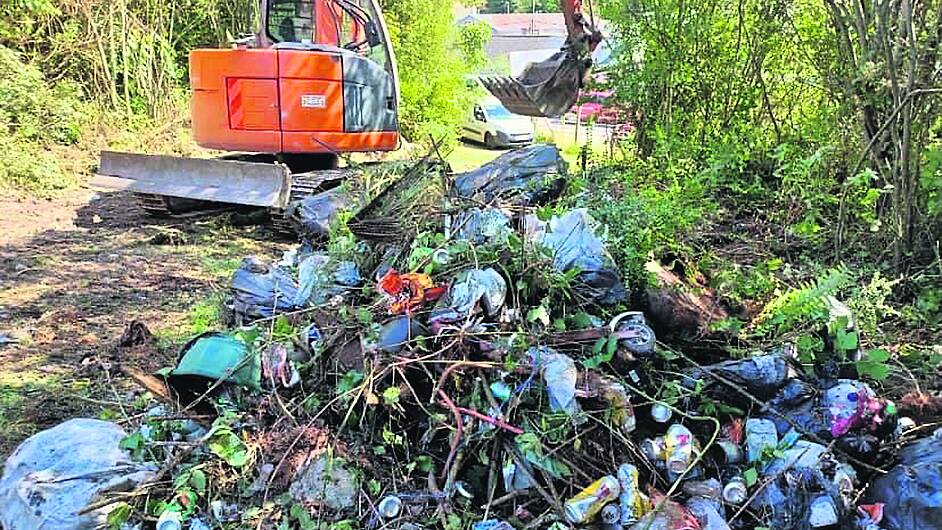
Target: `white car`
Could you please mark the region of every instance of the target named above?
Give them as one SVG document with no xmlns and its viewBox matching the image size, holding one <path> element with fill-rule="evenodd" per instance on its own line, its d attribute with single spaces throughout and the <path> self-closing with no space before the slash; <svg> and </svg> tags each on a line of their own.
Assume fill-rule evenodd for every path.
<svg viewBox="0 0 942 530">
<path fill-rule="evenodd" d="M 473 113 L 463 127 L 462 138 L 485 144 L 488 148 L 509 147 L 516 147 L 531 144 L 534 140 L 534 128 L 531 120 L 527 117 L 510 113 L 496 98 L 490 98 L 475 105 Z"/>
</svg>

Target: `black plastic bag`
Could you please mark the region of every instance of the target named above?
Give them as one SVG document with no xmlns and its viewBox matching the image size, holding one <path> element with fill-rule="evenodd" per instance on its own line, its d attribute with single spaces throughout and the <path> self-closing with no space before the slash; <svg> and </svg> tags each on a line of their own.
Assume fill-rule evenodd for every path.
<svg viewBox="0 0 942 530">
<path fill-rule="evenodd" d="M 298 284 L 290 274 L 281 267 L 264 265 L 256 258 L 250 257 L 245 259 L 240 267 L 233 276 L 231 286 L 233 301 L 233 309 L 237 315 L 249 320 L 270 317 L 277 313 L 290 311 L 297 308 L 296 300 L 298 296 Z"/>
<path fill-rule="evenodd" d="M 867 492 L 866 498 L 875 503 L 884 503 L 882 526 L 887 530 L 934 530 L 939 528 L 942 521 L 942 496 L 939 492 L 942 481 L 942 430 L 938 430 L 931 436 L 917 441 L 903 448 L 899 453 L 900 463 L 884 475 L 877 478 Z"/>
<path fill-rule="evenodd" d="M 499 198 L 526 205 L 539 205 L 557 198 L 562 192 L 565 186 L 566 163 L 554 145 L 537 144 L 531 146 L 507 152 L 490 162 L 476 169 L 455 176 L 454 187 L 456 194 L 460 197 L 489 203 Z"/>
<path fill-rule="evenodd" d="M 288 207 L 287 214 L 299 235 L 303 238 L 319 239 L 328 237 L 330 224 L 336 217 L 339 212 L 353 205 L 353 198 L 340 187 L 306 197 L 302 200 L 291 203 Z"/>
</svg>

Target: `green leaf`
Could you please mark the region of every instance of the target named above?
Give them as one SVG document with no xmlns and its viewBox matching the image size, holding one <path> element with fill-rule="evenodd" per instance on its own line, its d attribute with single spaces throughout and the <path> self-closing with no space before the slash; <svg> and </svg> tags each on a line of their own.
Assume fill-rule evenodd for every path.
<svg viewBox="0 0 942 530">
<path fill-rule="evenodd" d="M 126 503 L 122 502 L 113 506 L 107 517 L 106 522 L 111 530 L 117 530 L 125 523 L 129 521 L 132 514 L 131 506 Z"/>
<path fill-rule="evenodd" d="M 856 350 L 858 346 L 858 335 L 856 331 L 847 331 L 844 329 L 838 329 L 835 338 L 835 345 L 837 349 L 844 352 Z"/>
<path fill-rule="evenodd" d="M 550 316 L 548 311 L 546 307 L 542 305 L 531 309 L 527 312 L 527 322 L 539 322 L 545 326 L 549 326 L 550 322 Z"/>
<path fill-rule="evenodd" d="M 219 428 L 212 436 L 209 440 L 207 445 L 211 452 L 222 459 L 228 464 L 233 467 L 242 467 L 248 463 L 248 450 L 239 436 L 230 429 L 226 428 Z"/>
<path fill-rule="evenodd" d="M 583 329 L 587 328 L 592 327 L 592 319 L 590 315 L 584 312 L 580 312 L 571 316 L 570 319 L 572 324 L 575 329 Z"/>
<path fill-rule="evenodd" d="M 385 389 L 382 394 L 384 401 L 385 405 L 393 405 L 398 404 L 401 393 L 401 388 L 394 386 L 392 386 Z"/>
<path fill-rule="evenodd" d="M 618 344 L 618 340 L 615 335 L 611 335 L 608 339 L 607 344 L 606 354 L 608 358 L 606 362 L 611 360 L 611 359 L 617 350 Z"/>
<path fill-rule="evenodd" d="M 336 394 L 342 394 L 346 393 L 357 387 L 364 379 L 364 374 L 361 372 L 356 370 L 352 370 L 347 372 L 338 379 L 336 386 Z"/>
<path fill-rule="evenodd" d="M 370 479 L 367 483 L 367 488 L 370 494 L 375 497 L 379 495 L 382 490 L 382 487 L 379 481 L 375 479 Z"/>
<path fill-rule="evenodd" d="M 892 355 L 887 351 L 882 349 L 874 349 L 868 351 L 864 359 L 855 363 L 855 366 L 859 375 L 869 377 L 875 380 L 880 381 L 885 380 L 890 374 L 892 370 L 891 366 L 886 363 Z"/>
<path fill-rule="evenodd" d="M 754 468 L 748 468 L 743 473 L 743 478 L 747 486 L 747 487 L 751 487 L 757 483 L 758 479 L 758 471 Z"/>
<path fill-rule="evenodd" d="M 601 337 L 597 339 L 593 346 L 592 355 L 600 355 L 608 340 L 606 337 Z"/>
<path fill-rule="evenodd" d="M 122 439 L 119 445 L 120 448 L 132 451 L 132 452 L 142 447 L 143 447 L 145 441 L 143 435 L 139 432 L 134 432 L 134 433 Z"/>
<path fill-rule="evenodd" d="M 373 315 L 368 308 L 362 307 L 357 309 L 356 317 L 359 322 L 363 324 L 369 324 L 373 322 Z"/>
<path fill-rule="evenodd" d="M 205 492 L 207 485 L 207 478 L 204 472 L 199 469 L 194 469 L 190 474 L 189 483 L 192 488 L 199 493 Z"/>
<path fill-rule="evenodd" d="M 415 462 L 420 472 L 426 474 L 432 470 L 433 461 L 431 457 L 427 455 L 420 455 L 415 458 Z"/>
</svg>

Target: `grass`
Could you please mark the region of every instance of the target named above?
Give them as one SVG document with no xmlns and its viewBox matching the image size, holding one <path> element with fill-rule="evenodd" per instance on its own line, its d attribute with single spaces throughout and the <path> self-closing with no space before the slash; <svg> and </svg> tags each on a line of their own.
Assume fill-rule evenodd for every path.
<svg viewBox="0 0 942 530">
<path fill-rule="evenodd" d="M 467 171 L 478 167 L 489 162 L 504 152 L 500 150 L 489 150 L 480 145 L 462 142 L 460 142 L 447 158 L 447 162 L 451 165 L 454 171 L 459 172 Z"/>
</svg>

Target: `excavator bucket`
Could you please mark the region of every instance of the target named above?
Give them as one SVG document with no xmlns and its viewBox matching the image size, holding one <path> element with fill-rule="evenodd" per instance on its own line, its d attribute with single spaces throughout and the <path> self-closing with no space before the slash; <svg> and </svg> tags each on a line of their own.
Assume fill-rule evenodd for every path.
<svg viewBox="0 0 942 530">
<path fill-rule="evenodd" d="M 519 77 L 515 78 L 507 76 L 487 76 L 481 78 L 481 82 L 510 112 L 521 115 L 539 117 L 557 117 L 567 112 L 576 101 L 578 93 L 591 66 L 591 58 L 587 45 L 576 46 L 569 44 L 546 60 L 528 65 Z"/>
<path fill-rule="evenodd" d="M 176 198 L 203 200 L 220 203 L 268 207 L 283 207 L 287 205 L 290 189 L 290 173 L 287 167 L 281 164 L 250 162 L 220 159 L 202 159 L 157 155 L 149 155 L 103 151 L 98 172 L 91 184 L 97 187 L 130 191 Z"/>
</svg>

